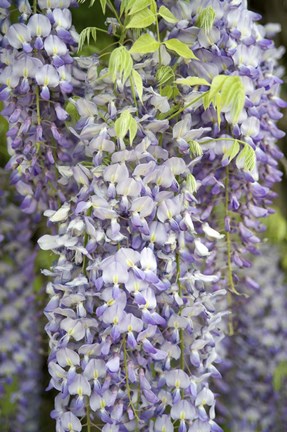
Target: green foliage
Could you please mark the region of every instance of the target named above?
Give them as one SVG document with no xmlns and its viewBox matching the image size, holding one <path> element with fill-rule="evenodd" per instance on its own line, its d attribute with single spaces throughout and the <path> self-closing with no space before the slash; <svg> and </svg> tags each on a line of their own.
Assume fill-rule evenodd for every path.
<svg viewBox="0 0 287 432">
<path fill-rule="evenodd" d="M 83 30 L 82 31 L 80 34 L 78 46 L 78 51 L 82 50 L 84 45 L 86 41 L 88 46 L 90 43 L 90 39 L 92 38 L 96 43 L 97 37 L 97 28 L 95 27 L 88 27 Z"/>
<path fill-rule="evenodd" d="M 231 118 L 233 124 L 237 123 L 240 115 L 244 107 L 245 99 L 245 89 L 241 79 L 239 76 L 233 76 L 219 75 L 214 78 L 213 79 L 211 84 L 210 91 L 205 95 L 204 100 L 204 108 L 207 109 L 212 103 L 217 112 L 218 121 L 219 127 L 221 122 L 221 113 L 223 109 L 230 109 Z"/>
<path fill-rule="evenodd" d="M 205 33 L 208 33 L 212 29 L 216 16 L 215 10 L 210 6 L 208 6 L 200 11 L 196 21 L 196 25 L 204 30 Z"/>
<path fill-rule="evenodd" d="M 280 362 L 276 368 L 273 374 L 273 387 L 276 392 L 278 392 L 282 389 L 284 381 L 287 377 L 287 360 Z"/>
<path fill-rule="evenodd" d="M 76 107 L 75 104 L 72 99 L 70 99 L 65 103 L 65 107 L 64 107 L 66 111 L 69 115 L 70 117 L 69 121 L 66 122 L 68 126 L 70 123 L 75 124 L 80 118 L 80 116 Z"/>
<path fill-rule="evenodd" d="M 253 171 L 256 165 L 256 156 L 254 150 L 247 144 L 246 144 L 241 151 L 237 157 L 237 161 L 240 165 L 241 160 L 243 163 L 244 170 L 249 171 Z"/>
<path fill-rule="evenodd" d="M 164 6 L 161 6 L 158 12 L 158 16 L 159 15 L 166 21 L 174 24 L 178 22 L 179 20 L 171 13 L 169 9 Z"/>
<path fill-rule="evenodd" d="M 160 43 L 153 38 L 150 34 L 147 33 L 142 35 L 135 42 L 131 48 L 129 52 L 132 54 L 143 54 L 152 53 L 158 50 L 160 46 Z"/>
<path fill-rule="evenodd" d="M 6 119 L 4 117 L 0 116 L 0 135 L 1 139 L 0 146 L 0 166 L 4 166 L 9 157 L 6 144 L 6 134 L 8 130 L 8 123 Z M 2 104 L 0 104 L 0 109 L 2 109 Z"/>
<path fill-rule="evenodd" d="M 4 384 L 4 397 L 1 398 L 0 403 L 0 414 L 2 419 L 3 419 L 10 416 L 15 415 L 16 409 L 17 407 L 16 402 L 13 402 L 13 394 L 17 392 L 19 385 L 17 378 L 13 377 L 12 383 L 8 384 Z"/>
<path fill-rule="evenodd" d="M 140 29 L 148 27 L 155 22 L 155 16 L 153 12 L 149 9 L 144 9 L 132 16 L 129 22 L 126 27 L 127 29 L 131 28 Z"/>
<path fill-rule="evenodd" d="M 189 77 L 185 78 L 177 79 L 175 82 L 178 84 L 186 85 L 191 86 L 199 86 L 201 85 L 210 86 L 210 83 L 203 78 L 195 77 Z"/>
<path fill-rule="evenodd" d="M 193 193 L 197 191 L 197 185 L 195 177 L 191 174 L 188 174 L 187 176 L 186 183 L 186 187 L 189 192 L 193 194 Z"/>
<path fill-rule="evenodd" d="M 131 2 L 128 2 L 128 9 L 125 11 L 127 12 L 128 10 L 128 15 L 133 15 L 149 7 L 151 3 L 151 0 L 135 0 Z"/>
<path fill-rule="evenodd" d="M 100 2 L 102 9 L 104 15 L 106 11 L 107 0 L 100 0 Z M 95 0 L 92 0 L 93 4 Z"/>
<path fill-rule="evenodd" d="M 236 140 L 234 140 L 232 144 L 229 148 L 224 151 L 224 159 L 228 159 L 230 163 L 236 156 L 237 156 L 240 150 L 240 145 L 238 141 Z"/>
<path fill-rule="evenodd" d="M 175 38 L 171 38 L 173 39 L 167 39 L 169 40 L 163 42 L 167 48 L 167 49 L 171 50 L 175 52 L 180 56 L 186 59 L 197 59 L 197 58 L 192 51 L 188 46 L 188 45 Z"/>
<path fill-rule="evenodd" d="M 174 82 L 175 75 L 173 70 L 172 67 L 163 65 L 162 66 L 161 65 L 157 71 L 156 76 L 156 77 L 158 84 L 161 86 L 170 82 Z"/>
<path fill-rule="evenodd" d="M 283 215 L 282 214 L 279 208 L 274 208 L 275 212 L 275 213 L 271 215 L 264 219 L 263 223 L 266 225 L 266 234 L 267 236 L 272 242 L 277 243 L 281 243 L 286 240 L 287 240 L 287 222 Z"/>
<path fill-rule="evenodd" d="M 132 72 L 133 68 L 133 61 L 129 52 L 124 46 L 121 46 L 115 49 L 114 49 L 110 57 L 109 62 L 109 72 L 111 76 L 114 83 L 119 78 L 124 84 L 130 76 Z"/>
<path fill-rule="evenodd" d="M 195 156 L 197 157 L 202 156 L 203 152 L 203 151 L 200 145 L 197 141 L 191 140 L 187 142 L 189 143 L 190 149 L 190 153 Z"/>
<path fill-rule="evenodd" d="M 133 69 L 132 72 L 132 78 L 137 92 L 140 100 L 142 101 L 143 91 L 143 82 L 141 76 L 137 71 Z"/>
<path fill-rule="evenodd" d="M 118 138 L 123 139 L 127 134 L 129 131 L 129 137 L 130 145 L 132 145 L 134 139 L 137 133 L 137 128 L 138 128 L 136 120 L 132 117 L 131 113 L 127 110 L 126 110 L 121 113 L 121 114 L 119 118 L 115 121 L 115 131 L 116 135 Z"/>
</svg>

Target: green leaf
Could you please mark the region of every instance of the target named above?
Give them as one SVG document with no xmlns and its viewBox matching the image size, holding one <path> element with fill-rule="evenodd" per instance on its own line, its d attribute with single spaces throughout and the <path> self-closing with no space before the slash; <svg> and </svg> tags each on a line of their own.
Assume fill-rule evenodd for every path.
<svg viewBox="0 0 287 432">
<path fill-rule="evenodd" d="M 186 59 L 197 59 L 193 52 L 190 49 L 187 44 L 184 43 L 177 39 L 173 38 L 163 42 L 168 49 L 174 51 L 180 56 Z"/>
<path fill-rule="evenodd" d="M 197 191 L 197 183 L 195 178 L 192 174 L 188 174 L 186 180 L 186 187 L 191 194 L 192 194 Z"/>
<path fill-rule="evenodd" d="M 133 69 L 132 72 L 132 76 L 138 95 L 140 100 L 142 101 L 143 91 L 143 82 L 141 76 L 137 71 Z"/>
<path fill-rule="evenodd" d="M 71 118 L 66 120 L 67 125 L 71 124 L 75 124 L 80 118 L 79 112 L 78 111 L 72 99 L 71 101 L 71 99 L 66 102 L 64 107 L 67 113 L 68 113 L 70 117 Z"/>
<path fill-rule="evenodd" d="M 239 154 L 236 161 L 240 166 L 241 166 L 243 162 L 243 166 L 244 170 L 249 171 L 253 171 L 256 165 L 256 156 L 254 151 L 250 145 L 246 144 Z"/>
<path fill-rule="evenodd" d="M 142 35 L 135 41 L 129 52 L 132 54 L 141 54 L 152 53 L 159 49 L 160 45 L 160 43 L 155 40 L 150 34 L 147 33 Z"/>
<path fill-rule="evenodd" d="M 124 110 L 121 114 L 119 118 L 115 121 L 115 132 L 117 137 L 121 139 L 123 139 L 129 131 L 129 135 L 130 145 L 132 145 L 134 139 L 137 133 L 138 126 L 136 121 L 128 110 Z"/>
<path fill-rule="evenodd" d="M 163 96 L 168 97 L 166 98 L 171 99 L 171 98 L 174 97 L 174 93 L 175 95 L 174 88 L 176 87 L 169 85 L 165 85 L 160 91 L 160 95 Z M 173 110 L 172 114 L 174 112 Z"/>
<path fill-rule="evenodd" d="M 151 11 L 150 9 L 145 9 L 132 16 L 130 21 L 126 27 L 127 29 L 132 28 L 141 28 L 139 29 L 145 28 L 149 26 L 155 22 L 155 16 Z"/>
<path fill-rule="evenodd" d="M 210 106 L 211 102 L 217 111 L 218 121 L 220 127 L 220 117 L 221 111 L 225 108 L 230 108 L 231 119 L 233 124 L 238 122 L 238 119 L 244 107 L 245 101 L 245 89 L 241 79 L 239 76 L 233 76 L 219 75 L 212 79 L 210 90 L 204 98 L 204 108 L 206 109 Z"/>
<path fill-rule="evenodd" d="M 175 75 L 173 70 L 172 67 L 163 65 L 158 70 L 156 74 L 156 78 L 159 85 L 161 86 L 171 81 L 174 82 Z"/>
<path fill-rule="evenodd" d="M 204 79 L 203 78 L 195 77 L 186 77 L 188 78 L 177 79 L 175 82 L 178 84 L 193 86 L 203 85 L 210 86 L 210 83 Z"/>
<path fill-rule="evenodd" d="M 285 359 L 283 362 L 282 360 L 276 368 L 273 374 L 273 387 L 276 392 L 278 392 L 282 389 L 284 380 L 285 379 L 287 378 L 287 362 Z"/>
<path fill-rule="evenodd" d="M 107 0 L 100 0 L 100 2 L 102 9 L 104 15 L 106 11 L 106 8 Z"/>
<path fill-rule="evenodd" d="M 217 76 L 213 78 L 210 89 L 208 93 L 204 98 L 204 108 L 206 109 L 211 105 L 209 104 L 213 103 L 215 107 L 216 103 L 216 95 L 220 92 L 224 82 L 225 82 L 228 77 L 229 76 L 223 75 L 217 75 Z"/>
<path fill-rule="evenodd" d="M 131 3 L 131 7 L 128 13 L 128 15 L 133 15 L 143 10 L 148 8 L 150 6 L 151 2 L 151 0 L 135 0 Z"/>
<path fill-rule="evenodd" d="M 236 156 L 237 156 L 240 150 L 240 146 L 238 141 L 236 140 L 234 140 L 232 145 L 225 151 L 224 152 L 224 159 L 228 159 L 230 163 Z"/>
<path fill-rule="evenodd" d="M 198 157 L 198 156 L 202 156 L 203 152 L 203 151 L 199 143 L 193 140 L 189 140 L 188 143 L 190 147 L 190 153 L 195 156 Z"/>
<path fill-rule="evenodd" d="M 151 4 L 150 8 L 153 14 L 156 15 L 157 13 L 157 4 L 155 0 L 151 0 Z"/>
<path fill-rule="evenodd" d="M 275 212 L 275 213 L 270 215 L 262 221 L 265 225 L 267 229 L 266 230 L 266 236 L 272 241 L 270 242 L 278 243 L 282 243 L 285 239 L 286 241 L 287 231 L 287 222 L 280 209 L 281 208 L 273 208 Z M 284 255 L 287 260 L 287 254 L 284 254 Z"/>
<path fill-rule="evenodd" d="M 164 20 L 170 23 L 177 23 L 179 20 L 171 13 L 169 9 L 164 6 L 161 6 L 158 13 Z"/>
<path fill-rule="evenodd" d="M 200 11 L 196 21 L 196 26 L 197 26 L 203 29 L 205 33 L 208 33 L 212 29 L 216 16 L 215 10 L 210 6 L 208 6 Z"/>
<path fill-rule="evenodd" d="M 94 27 L 88 27 L 81 31 L 79 38 L 78 51 L 81 51 L 86 41 L 88 46 L 90 43 L 90 38 L 92 38 L 96 43 L 97 37 L 97 29 Z"/>
<path fill-rule="evenodd" d="M 109 72 L 111 76 L 114 83 L 119 78 L 124 84 L 130 76 L 132 72 L 133 68 L 133 61 L 131 56 L 129 52 L 124 46 L 122 46 L 113 50 L 113 51 L 110 57 L 109 64 Z"/>
<path fill-rule="evenodd" d="M 123 13 L 129 11 L 132 6 L 134 2 L 134 0 L 122 0 L 121 2 L 120 11 L 120 15 L 121 17 Z"/>
</svg>

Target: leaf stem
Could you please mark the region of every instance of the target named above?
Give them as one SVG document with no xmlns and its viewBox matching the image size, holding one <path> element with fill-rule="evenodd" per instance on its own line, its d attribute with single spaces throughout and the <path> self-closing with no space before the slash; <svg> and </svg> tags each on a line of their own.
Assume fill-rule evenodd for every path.
<svg viewBox="0 0 287 432">
<path fill-rule="evenodd" d="M 180 367 L 183 371 L 185 368 L 184 352 L 185 350 L 184 337 L 183 330 L 181 327 L 179 331 L 180 341 L 180 348 L 181 352 L 180 357 Z M 180 280 L 180 256 L 178 252 L 176 255 L 176 277 L 178 288 L 178 293 L 181 298 L 182 298 L 182 286 Z M 181 312 L 181 310 L 179 313 L 180 316 Z"/>
<path fill-rule="evenodd" d="M 123 342 L 124 362 L 125 375 L 126 383 L 126 388 L 128 397 L 130 404 L 131 407 L 134 413 L 136 421 L 136 425 L 135 432 L 138 432 L 139 430 L 139 418 L 136 410 L 132 401 L 130 385 L 129 385 L 128 366 L 128 356 L 126 342 L 126 337 L 124 337 Z"/>
<path fill-rule="evenodd" d="M 201 99 L 208 93 L 208 91 L 203 93 L 199 96 L 199 97 L 195 99 L 191 102 L 184 106 L 180 109 L 167 118 L 167 120 L 170 120 L 175 117 L 181 113 L 186 109 L 188 108 Z"/>
<path fill-rule="evenodd" d="M 134 85 L 133 79 L 131 75 L 130 77 L 130 82 L 132 95 L 136 109 L 137 109 L 137 115 L 138 113 L 138 106 L 136 96 Z"/>
<path fill-rule="evenodd" d="M 110 0 L 107 0 L 107 3 L 109 7 L 114 14 L 120 25 L 121 25 L 121 20 L 119 15 L 118 14 L 116 9 Z"/>
<path fill-rule="evenodd" d="M 91 432 L 92 424 L 91 426 L 90 411 L 90 406 L 88 402 L 87 409 L 87 432 Z"/>
</svg>

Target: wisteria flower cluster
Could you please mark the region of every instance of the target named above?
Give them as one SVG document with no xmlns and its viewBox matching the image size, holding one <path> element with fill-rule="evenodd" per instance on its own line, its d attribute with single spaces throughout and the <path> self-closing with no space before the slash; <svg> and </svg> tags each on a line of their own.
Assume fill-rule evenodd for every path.
<svg viewBox="0 0 287 432">
<path fill-rule="evenodd" d="M 271 187 L 282 178 L 277 166 L 281 155 L 276 143 L 283 135 L 276 125 L 285 104 L 279 97 L 281 71 L 277 63 L 282 53 L 269 38 L 276 32 L 276 26 L 264 27 L 256 23 L 260 16 L 248 10 L 246 2 L 241 0 L 177 1 L 133 0 L 100 0 L 103 13 L 109 12 L 106 32 L 111 38 L 112 52 L 74 61 L 75 49 L 96 38 L 99 29 L 90 26 L 78 36 L 71 23 L 70 0 L 39 1 L 32 6 L 22 1 L 18 4 L 19 22 L 9 25 L 9 0 L 1 5 L 1 98 L 4 104 L 3 114 L 9 121 L 8 144 L 11 157 L 7 167 L 12 172 L 11 179 L 22 199 L 21 209 L 32 216 L 35 224 L 44 214 L 50 228 L 38 241 L 41 248 L 59 255 L 53 267 L 42 272 L 51 279 L 46 287 L 49 301 L 45 309 L 50 350 L 48 366 L 51 377 L 49 387 L 58 391 L 52 416 L 56 421 L 56 432 L 79 432 L 85 428 L 89 432 L 98 428 L 105 432 L 147 431 L 152 432 L 218 432 L 222 430 L 216 417 L 216 382 L 221 376 L 217 365 L 224 333 L 222 319 L 229 315 L 229 332 L 237 331 L 235 324 L 243 312 L 236 304 L 245 304 L 251 321 L 256 300 L 243 297 L 258 285 L 244 270 L 250 267 L 264 228 L 261 218 L 269 215 L 275 194 Z M 227 338 L 226 345 L 234 343 L 248 327 L 244 319 L 234 340 Z M 237 369 L 237 359 L 245 357 L 244 345 L 238 342 L 238 355 L 231 365 Z M 261 295 L 268 309 L 270 299 L 262 287 Z M 244 410 L 246 400 L 243 396 L 235 409 Z M 228 374 L 222 369 L 223 383 L 228 386 Z M 255 332 L 265 331 L 256 324 Z M 286 330 L 279 328 L 280 338 Z M 280 294 L 285 289 L 280 282 Z"/>
<path fill-rule="evenodd" d="M 235 432 L 240 431 L 252 432 L 259 430 L 265 432 L 273 430 L 279 431 L 284 430 L 287 414 L 284 402 L 286 394 L 282 397 L 284 390 L 281 386 L 280 376 L 282 369 L 286 366 L 287 356 L 286 343 L 287 325 L 285 312 L 286 308 L 286 285 L 284 281 L 284 275 L 280 268 L 280 257 L 278 249 L 270 246 L 264 247 L 262 256 L 256 258 L 253 267 L 248 273 L 248 277 L 256 278 L 258 286 L 254 288 L 254 292 L 248 299 L 244 299 L 237 307 L 236 313 L 237 317 L 237 331 L 234 337 L 225 339 L 222 344 L 223 351 L 222 356 L 224 360 L 219 368 L 224 376 L 223 394 L 227 396 L 228 400 L 224 400 L 224 414 L 229 420 L 231 430 Z"/>
<path fill-rule="evenodd" d="M 2 84 L 0 98 L 5 104 L 1 114 L 6 117 L 9 123 L 9 130 L 7 134 L 9 150 L 12 155 L 8 167 L 12 172 L 12 180 L 23 199 L 21 207 L 24 212 L 30 214 L 57 206 L 57 200 L 64 201 L 63 191 L 57 185 L 57 172 L 55 166 L 55 160 L 64 164 L 72 163 L 75 144 L 65 125 L 65 121 L 69 116 L 65 109 L 65 101 L 69 95 L 80 93 L 79 87 L 81 75 L 72 72 L 76 67 L 71 56 L 77 45 L 78 36 L 72 26 L 72 18 L 69 8 L 70 0 L 63 2 L 53 2 L 45 1 L 35 2 L 32 9 L 27 1 L 20 1 L 18 5 L 19 13 L 19 22 L 9 25 L 9 9 L 11 5 L 8 0 L 3 5 L 2 37 L 0 50 L 1 68 L 0 84 Z"/>
<path fill-rule="evenodd" d="M 2 189 L 8 182 L 8 175 L 1 170 L 0 213 L 0 254 L 1 262 L 0 266 L 1 300 L 0 305 L 0 397 L 6 404 L 10 403 L 14 410 L 8 415 L 1 411 L 1 427 L 18 432 L 33 432 L 38 430 L 38 423 L 37 408 L 39 404 L 40 388 L 39 381 L 41 377 L 40 370 L 41 366 L 40 349 L 40 331 L 37 318 L 37 307 L 33 290 L 35 252 L 30 240 L 31 234 L 29 217 L 24 217 L 16 203 L 11 200 L 6 188 Z"/>
</svg>

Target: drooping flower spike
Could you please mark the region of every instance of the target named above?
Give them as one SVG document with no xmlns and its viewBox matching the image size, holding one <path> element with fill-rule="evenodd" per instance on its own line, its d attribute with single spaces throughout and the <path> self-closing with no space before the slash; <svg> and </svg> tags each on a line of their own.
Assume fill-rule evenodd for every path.
<svg viewBox="0 0 287 432">
<path fill-rule="evenodd" d="M 0 390 L 1 428 L 18 432 L 33 432 L 38 430 L 39 424 L 38 408 L 40 400 L 41 357 L 40 352 L 40 332 L 36 300 L 33 291 L 35 253 L 31 242 L 30 217 L 24 216 L 17 206 L 17 202 L 12 202 L 8 187 L 9 183 L 8 175 L 1 170 L 0 175 L 1 190 L 0 195 L 0 242 L 1 246 L 0 255 L 0 281 L 1 285 L 0 318 Z M 4 409 L 9 406 L 10 410 Z"/>
</svg>

